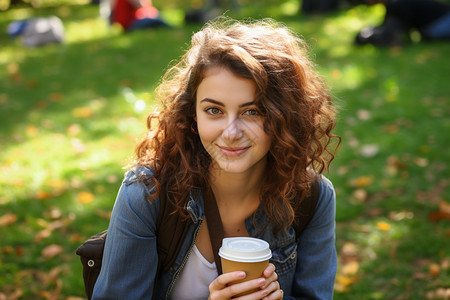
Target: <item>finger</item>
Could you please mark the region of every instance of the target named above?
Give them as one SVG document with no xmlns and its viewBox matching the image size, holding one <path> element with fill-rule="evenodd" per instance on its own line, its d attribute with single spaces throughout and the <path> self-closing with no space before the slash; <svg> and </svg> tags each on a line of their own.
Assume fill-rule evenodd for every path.
<svg viewBox="0 0 450 300">
<path fill-rule="evenodd" d="M 229 283 L 234 281 L 243 279 L 246 277 L 246 273 L 242 271 L 237 271 L 235 272 L 225 273 L 219 276 L 211 283 L 209 287 L 210 293 L 213 291 L 217 290 L 221 290 L 225 288 Z"/>
<path fill-rule="evenodd" d="M 267 288 L 262 291 L 265 293 L 263 293 L 265 297 L 262 299 L 282 299 L 283 295 L 283 291 L 280 288 L 279 282 L 277 281 L 273 282 L 267 287 Z"/>
<path fill-rule="evenodd" d="M 262 287 L 265 283 L 265 278 L 259 278 L 257 279 L 250 280 L 230 285 L 227 288 L 223 289 L 221 295 L 228 299 L 230 298 L 242 300 L 253 299 L 261 299 L 270 292 L 267 291 L 263 293 Z M 252 293 L 236 298 L 235 296 L 244 293 L 248 293 L 250 292 Z"/>
<path fill-rule="evenodd" d="M 267 279 L 266 277 L 266 282 L 264 286 L 262 287 L 264 288 L 268 287 L 272 282 L 276 282 L 278 279 L 278 274 L 275 272 L 273 272 Z"/>
<path fill-rule="evenodd" d="M 283 290 L 279 289 L 278 289 L 267 296 L 263 298 L 260 299 L 263 300 L 279 300 L 283 299 L 284 295 L 284 294 Z"/>
<path fill-rule="evenodd" d="M 264 270 L 263 275 L 264 277 L 268 278 L 275 270 L 275 266 L 271 263 L 269 263 L 268 267 Z"/>
</svg>

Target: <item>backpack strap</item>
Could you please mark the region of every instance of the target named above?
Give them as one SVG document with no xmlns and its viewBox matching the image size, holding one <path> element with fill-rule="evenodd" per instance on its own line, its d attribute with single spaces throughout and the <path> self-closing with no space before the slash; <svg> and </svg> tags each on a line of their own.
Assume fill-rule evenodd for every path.
<svg viewBox="0 0 450 300">
<path fill-rule="evenodd" d="M 320 180 L 318 176 L 316 176 L 311 184 L 310 195 L 303 199 L 301 203 L 295 207 L 295 217 L 293 226 L 295 230 L 297 240 L 301 233 L 308 224 L 312 218 L 315 212 L 315 210 L 319 196 L 320 192 L 319 180 Z"/>
<path fill-rule="evenodd" d="M 157 245 L 159 262 L 158 263 L 158 271 L 167 271 L 173 264 L 180 250 L 188 231 L 189 225 L 192 221 L 191 218 L 183 218 L 179 213 L 174 213 L 176 209 L 176 205 L 171 201 L 166 187 L 162 189 L 159 197 L 160 199 L 160 210 L 158 215 L 156 227 L 157 233 Z"/>
<path fill-rule="evenodd" d="M 223 274 L 222 273 L 222 268 L 221 259 L 219 255 L 219 250 L 222 244 L 222 240 L 224 237 L 224 231 L 222 222 L 220 214 L 214 194 L 210 188 L 205 193 L 204 201 L 205 215 L 206 220 L 210 239 L 216 265 L 217 270 L 219 275 Z"/>
</svg>

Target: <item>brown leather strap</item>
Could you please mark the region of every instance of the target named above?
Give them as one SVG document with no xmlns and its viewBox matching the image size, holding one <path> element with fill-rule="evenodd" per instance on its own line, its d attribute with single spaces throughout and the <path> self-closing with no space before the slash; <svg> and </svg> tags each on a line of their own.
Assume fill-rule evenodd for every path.
<svg viewBox="0 0 450 300">
<path fill-rule="evenodd" d="M 320 187 L 319 183 L 320 179 L 317 175 L 311 184 L 311 188 L 309 196 L 302 200 L 300 204 L 294 206 L 295 214 L 294 227 L 296 234 L 296 238 L 298 238 L 303 230 L 308 224 L 314 215 L 316 207 L 320 192 Z"/>
<path fill-rule="evenodd" d="M 219 275 L 222 274 L 222 269 L 221 260 L 219 254 L 219 250 L 221 246 L 224 235 L 223 225 L 221 219 L 220 215 L 214 195 L 211 189 L 207 189 L 209 190 L 205 192 L 204 197 L 205 217 L 207 222 L 208 230 L 213 251 L 217 270 Z"/>
</svg>

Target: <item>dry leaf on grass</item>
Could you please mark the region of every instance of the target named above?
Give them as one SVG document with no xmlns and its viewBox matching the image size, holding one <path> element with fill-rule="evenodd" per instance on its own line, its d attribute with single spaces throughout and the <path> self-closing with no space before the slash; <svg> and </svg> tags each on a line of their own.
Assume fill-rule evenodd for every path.
<svg viewBox="0 0 450 300">
<path fill-rule="evenodd" d="M 92 193 L 86 192 L 83 191 L 83 192 L 78 193 L 78 200 L 79 202 L 84 204 L 91 203 L 94 199 L 94 195 Z"/>
<path fill-rule="evenodd" d="M 44 258 L 52 258 L 62 253 L 63 251 L 63 247 L 59 245 L 53 244 L 44 248 L 41 253 Z"/>
<path fill-rule="evenodd" d="M 8 226 L 15 223 L 16 222 L 18 218 L 17 215 L 16 215 L 12 213 L 7 213 L 1 216 L 0 217 L 0 226 Z"/>
</svg>

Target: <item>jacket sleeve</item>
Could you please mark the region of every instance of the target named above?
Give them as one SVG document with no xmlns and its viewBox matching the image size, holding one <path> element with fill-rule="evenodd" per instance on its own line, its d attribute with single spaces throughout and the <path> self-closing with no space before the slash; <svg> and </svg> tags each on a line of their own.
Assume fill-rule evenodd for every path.
<svg viewBox="0 0 450 300">
<path fill-rule="evenodd" d="M 298 246 L 296 271 L 293 284 L 292 296 L 283 299 L 332 299 L 337 265 L 337 258 L 335 244 L 335 222 L 336 200 L 335 192 L 332 183 L 326 178 L 323 175 L 320 184 L 320 192 L 314 215 L 310 222 L 298 238 Z"/>
<path fill-rule="evenodd" d="M 158 261 L 156 237 L 156 222 L 159 210 L 159 200 L 155 199 L 150 204 L 147 200 L 149 190 L 146 185 L 138 181 L 138 175 L 129 170 L 120 189 L 113 209 L 104 250 L 101 271 L 94 288 L 92 299 L 151 299 L 153 290 Z"/>
</svg>

